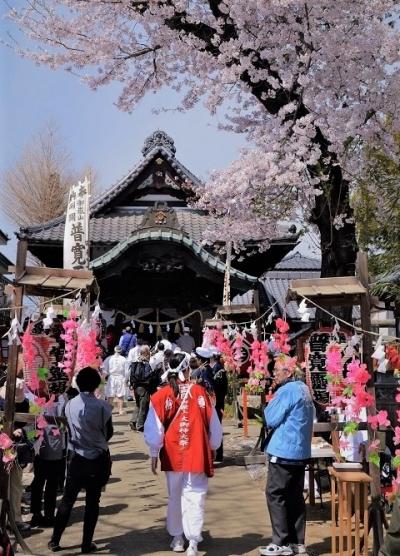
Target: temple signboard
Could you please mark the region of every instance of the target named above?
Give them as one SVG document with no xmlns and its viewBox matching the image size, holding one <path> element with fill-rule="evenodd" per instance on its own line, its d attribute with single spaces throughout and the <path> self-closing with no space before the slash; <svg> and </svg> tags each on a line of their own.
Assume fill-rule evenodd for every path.
<svg viewBox="0 0 400 556">
<path fill-rule="evenodd" d="M 78 183 L 71 186 L 68 201 L 64 235 L 64 268 L 77 270 L 89 268 L 89 211 L 90 183 L 86 176 L 83 182 L 78 181 Z"/>
</svg>

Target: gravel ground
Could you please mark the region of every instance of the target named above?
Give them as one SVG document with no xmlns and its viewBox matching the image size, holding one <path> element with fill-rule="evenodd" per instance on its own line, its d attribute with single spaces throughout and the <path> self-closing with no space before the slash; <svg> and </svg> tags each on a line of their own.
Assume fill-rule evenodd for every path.
<svg viewBox="0 0 400 556">
<path fill-rule="evenodd" d="M 99 554 L 123 556 L 171 556 L 172 552 L 168 549 L 169 538 L 165 530 L 165 518 L 166 498 L 165 480 L 161 472 L 156 478 L 150 472 L 147 451 L 141 434 L 130 431 L 127 416 L 115 416 L 115 434 L 110 444 L 114 463 L 112 477 L 101 499 L 100 517 L 95 534 L 95 540 L 99 547 Z M 265 545 L 270 539 L 271 529 L 266 509 L 264 493 L 266 470 L 263 464 L 237 465 L 244 458 L 236 457 L 246 455 L 255 443 L 259 430 L 256 425 L 250 425 L 250 438 L 244 439 L 242 430 L 235 427 L 230 420 L 224 424 L 225 435 L 224 440 L 226 460 L 216 471 L 215 477 L 211 480 L 207 503 L 203 542 L 199 547 L 201 556 L 257 556 L 259 545 Z M 319 506 L 310 509 L 307 536 L 309 555 L 329 556 L 330 552 L 329 504 L 326 500 L 323 511 Z M 61 544 L 64 548 L 60 555 L 70 556 L 79 555 L 82 525 L 84 496 L 82 492 L 73 511 L 71 524 L 65 532 Z M 47 545 L 51 530 L 33 530 L 26 537 L 26 541 L 34 554 L 44 556 L 48 554 Z M 33 476 L 26 472 L 24 482 L 28 484 Z"/>
</svg>

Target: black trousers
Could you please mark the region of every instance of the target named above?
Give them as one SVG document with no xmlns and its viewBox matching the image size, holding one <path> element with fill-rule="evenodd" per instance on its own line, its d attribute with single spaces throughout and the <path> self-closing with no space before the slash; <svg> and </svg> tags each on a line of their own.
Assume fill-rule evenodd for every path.
<svg viewBox="0 0 400 556">
<path fill-rule="evenodd" d="M 267 503 L 270 516 L 273 533 L 272 538 L 272 543 L 281 546 L 291 543 L 296 544 L 304 544 L 306 519 L 306 508 L 303 493 L 304 485 L 305 465 L 286 465 L 269 462 L 266 491 Z"/>
<path fill-rule="evenodd" d="M 91 545 L 99 513 L 99 505 L 101 494 L 101 489 L 106 483 L 108 479 L 105 475 L 106 460 L 104 455 L 92 460 L 83 457 L 77 454 L 73 454 L 68 466 L 67 476 L 63 496 L 57 511 L 53 533 L 51 540 L 59 545 L 63 533 L 68 524 L 73 506 L 81 489 L 86 491 L 83 531 L 82 547 L 87 548 Z"/>
<path fill-rule="evenodd" d="M 45 517 L 52 519 L 54 516 L 56 505 L 57 492 L 60 480 L 64 473 L 64 459 L 58 460 L 46 460 L 37 456 L 34 461 L 34 478 L 31 484 L 31 513 L 35 515 L 41 514 L 42 510 L 42 499 L 44 490 L 44 513 Z"/>
<path fill-rule="evenodd" d="M 135 398 L 136 406 L 133 411 L 131 423 L 136 423 L 136 429 L 142 429 L 148 413 L 150 398 L 149 390 L 144 386 L 138 386 L 134 388 L 134 394 Z"/>
</svg>

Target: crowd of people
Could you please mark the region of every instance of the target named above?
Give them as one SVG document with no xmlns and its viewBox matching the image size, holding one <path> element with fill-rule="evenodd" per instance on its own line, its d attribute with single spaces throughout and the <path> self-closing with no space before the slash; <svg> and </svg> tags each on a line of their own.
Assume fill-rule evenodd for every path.
<svg viewBox="0 0 400 556">
<path fill-rule="evenodd" d="M 131 430 L 141 433 L 149 449 L 151 473 L 157 474 L 159 464 L 165 473 L 168 493 L 167 530 L 171 537 L 170 547 L 173 552 L 186 552 L 187 556 L 196 556 L 201 541 L 208 479 L 213 476 L 215 465 L 223 461 L 222 424 L 228 381 L 221 355 L 215 347 L 197 347 L 188 329 L 173 343 L 165 335 L 152 346 L 126 326 L 120 338 L 106 336 L 108 353 L 99 371 L 89 367 L 81 369 L 66 392 L 56 396 L 56 402 L 45 416 L 47 422 L 41 447 L 33 462 L 34 478 L 30 486 L 32 519 L 29 525 L 21 518 L 22 468 L 29 460 L 23 461 L 24 450 L 10 476 L 12 512 L 20 528 L 51 527 L 53 531 L 47 547 L 53 552 L 62 550 L 60 543 L 79 492 L 83 489 L 86 493 L 81 553 L 91 553 L 97 550 L 93 537 L 98 517 L 101 493 L 111 474 L 111 457 L 107 444 L 113 433 L 112 412 L 123 413 L 126 399 L 131 396 L 134 408 L 130 420 Z M 306 463 L 310 456 L 313 415 L 313 403 L 307 386 L 293 375 L 294 369 L 285 358 L 275 364 L 274 376 L 277 392 L 266 408 L 265 416 L 268 426 L 273 432 L 265 449 L 269 459 L 269 469 L 266 493 L 273 532 L 272 542 L 259 550 L 262 556 L 274 554 L 288 555 L 305 553 L 305 509 L 303 490 Z M 29 412 L 29 396 L 23 380 L 17 380 L 16 410 Z M 16 423 L 14 438 L 28 438 L 29 425 Z M 61 491 L 63 495 L 56 510 L 57 495 Z M 58 428 L 60 416 L 67 426 Z"/>
</svg>

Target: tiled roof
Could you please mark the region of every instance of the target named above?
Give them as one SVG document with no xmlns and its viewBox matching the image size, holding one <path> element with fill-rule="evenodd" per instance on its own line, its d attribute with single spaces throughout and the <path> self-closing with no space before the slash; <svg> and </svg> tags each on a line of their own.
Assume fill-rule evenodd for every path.
<svg viewBox="0 0 400 556">
<path fill-rule="evenodd" d="M 123 191 L 146 167 L 156 156 L 163 156 L 171 165 L 184 182 L 197 186 L 201 186 L 202 182 L 181 163 L 180 163 L 170 151 L 163 147 L 161 146 L 155 148 L 143 158 L 143 160 L 124 177 L 101 194 L 91 203 L 91 214 L 96 213 L 102 209 Z"/>
<path fill-rule="evenodd" d="M 232 304 L 235 305 L 248 305 L 253 304 L 254 300 L 254 290 L 250 290 L 242 294 L 236 295 L 232 300 Z"/>
<path fill-rule="evenodd" d="M 150 240 L 165 241 L 181 244 L 188 248 L 208 266 L 214 270 L 222 274 L 225 272 L 225 264 L 207 251 L 199 244 L 186 234 L 177 230 L 163 230 L 154 228 L 140 230 L 121 241 L 106 253 L 94 260 L 90 264 L 90 268 L 95 270 L 112 263 L 116 259 L 120 257 L 131 245 Z M 231 276 L 251 284 L 255 284 L 258 280 L 258 278 L 247 274 L 231 267 Z"/>
<path fill-rule="evenodd" d="M 270 273 L 267 273 L 267 277 L 262 279 L 261 280 L 272 301 L 273 302 L 277 301 L 279 306 L 279 311 L 281 315 L 285 310 L 288 318 L 299 320 L 300 318 L 298 311 L 298 303 L 295 301 L 286 302 L 286 298 L 289 287 L 290 281 L 292 279 L 300 278 L 296 272 L 292 272 L 292 277 L 274 277 L 272 278 L 268 277 Z M 308 278 L 319 277 L 319 273 L 313 273 L 309 272 L 307 276 Z M 315 309 L 310 309 L 311 317 L 314 318 L 315 313 Z"/>
<path fill-rule="evenodd" d="M 1 274 L 8 273 L 8 267 L 12 265 L 13 264 L 5 255 L 0 252 L 0 272 Z"/>
<path fill-rule="evenodd" d="M 279 308 L 279 313 L 283 314 L 285 310 L 287 315 L 290 319 L 301 320 L 298 311 L 299 302 L 295 301 L 286 302 L 287 294 L 291 280 L 303 278 L 307 279 L 320 277 L 320 271 L 296 271 L 286 272 L 273 270 L 273 271 L 269 272 L 262 278 L 260 280 L 264 286 L 270 299 L 271 303 L 278 302 Z M 358 307 L 354 305 L 352 313 L 353 319 L 358 319 L 360 316 L 360 312 Z M 315 317 L 316 309 L 312 307 L 309 303 L 309 307 L 312 321 Z"/>
<path fill-rule="evenodd" d="M 286 302 L 286 298 L 289 287 L 290 280 L 296 279 L 319 278 L 321 265 L 320 260 L 305 256 L 297 251 L 290 253 L 276 265 L 275 269 L 266 273 L 261 280 L 272 303 L 278 302 L 280 315 L 285 312 L 289 318 L 298 320 L 300 317 L 298 311 L 298 303 L 295 301 Z M 310 308 L 311 318 L 313 319 L 315 315 L 315 309 Z"/>
<path fill-rule="evenodd" d="M 138 211 L 133 214 L 123 216 L 95 217 L 91 218 L 90 223 L 90 241 L 96 243 L 117 243 L 125 239 L 138 229 L 143 219 L 144 211 Z M 201 242 L 204 231 L 209 228 L 212 217 L 194 210 L 176 208 L 177 219 L 181 229 L 197 242 Z M 26 236 L 32 240 L 62 242 L 64 238 L 64 217 L 63 220 L 51 225 L 41 227 L 37 226 L 26 231 Z"/>
<path fill-rule="evenodd" d="M 0 229 L 0 245 L 4 245 L 9 241 L 9 237 Z"/>
<path fill-rule="evenodd" d="M 319 259 L 307 257 L 297 251 L 293 253 L 290 253 L 276 265 L 275 270 L 292 270 L 299 271 L 301 270 L 308 271 L 312 270 L 319 271 L 321 267 L 321 262 Z"/>
</svg>

